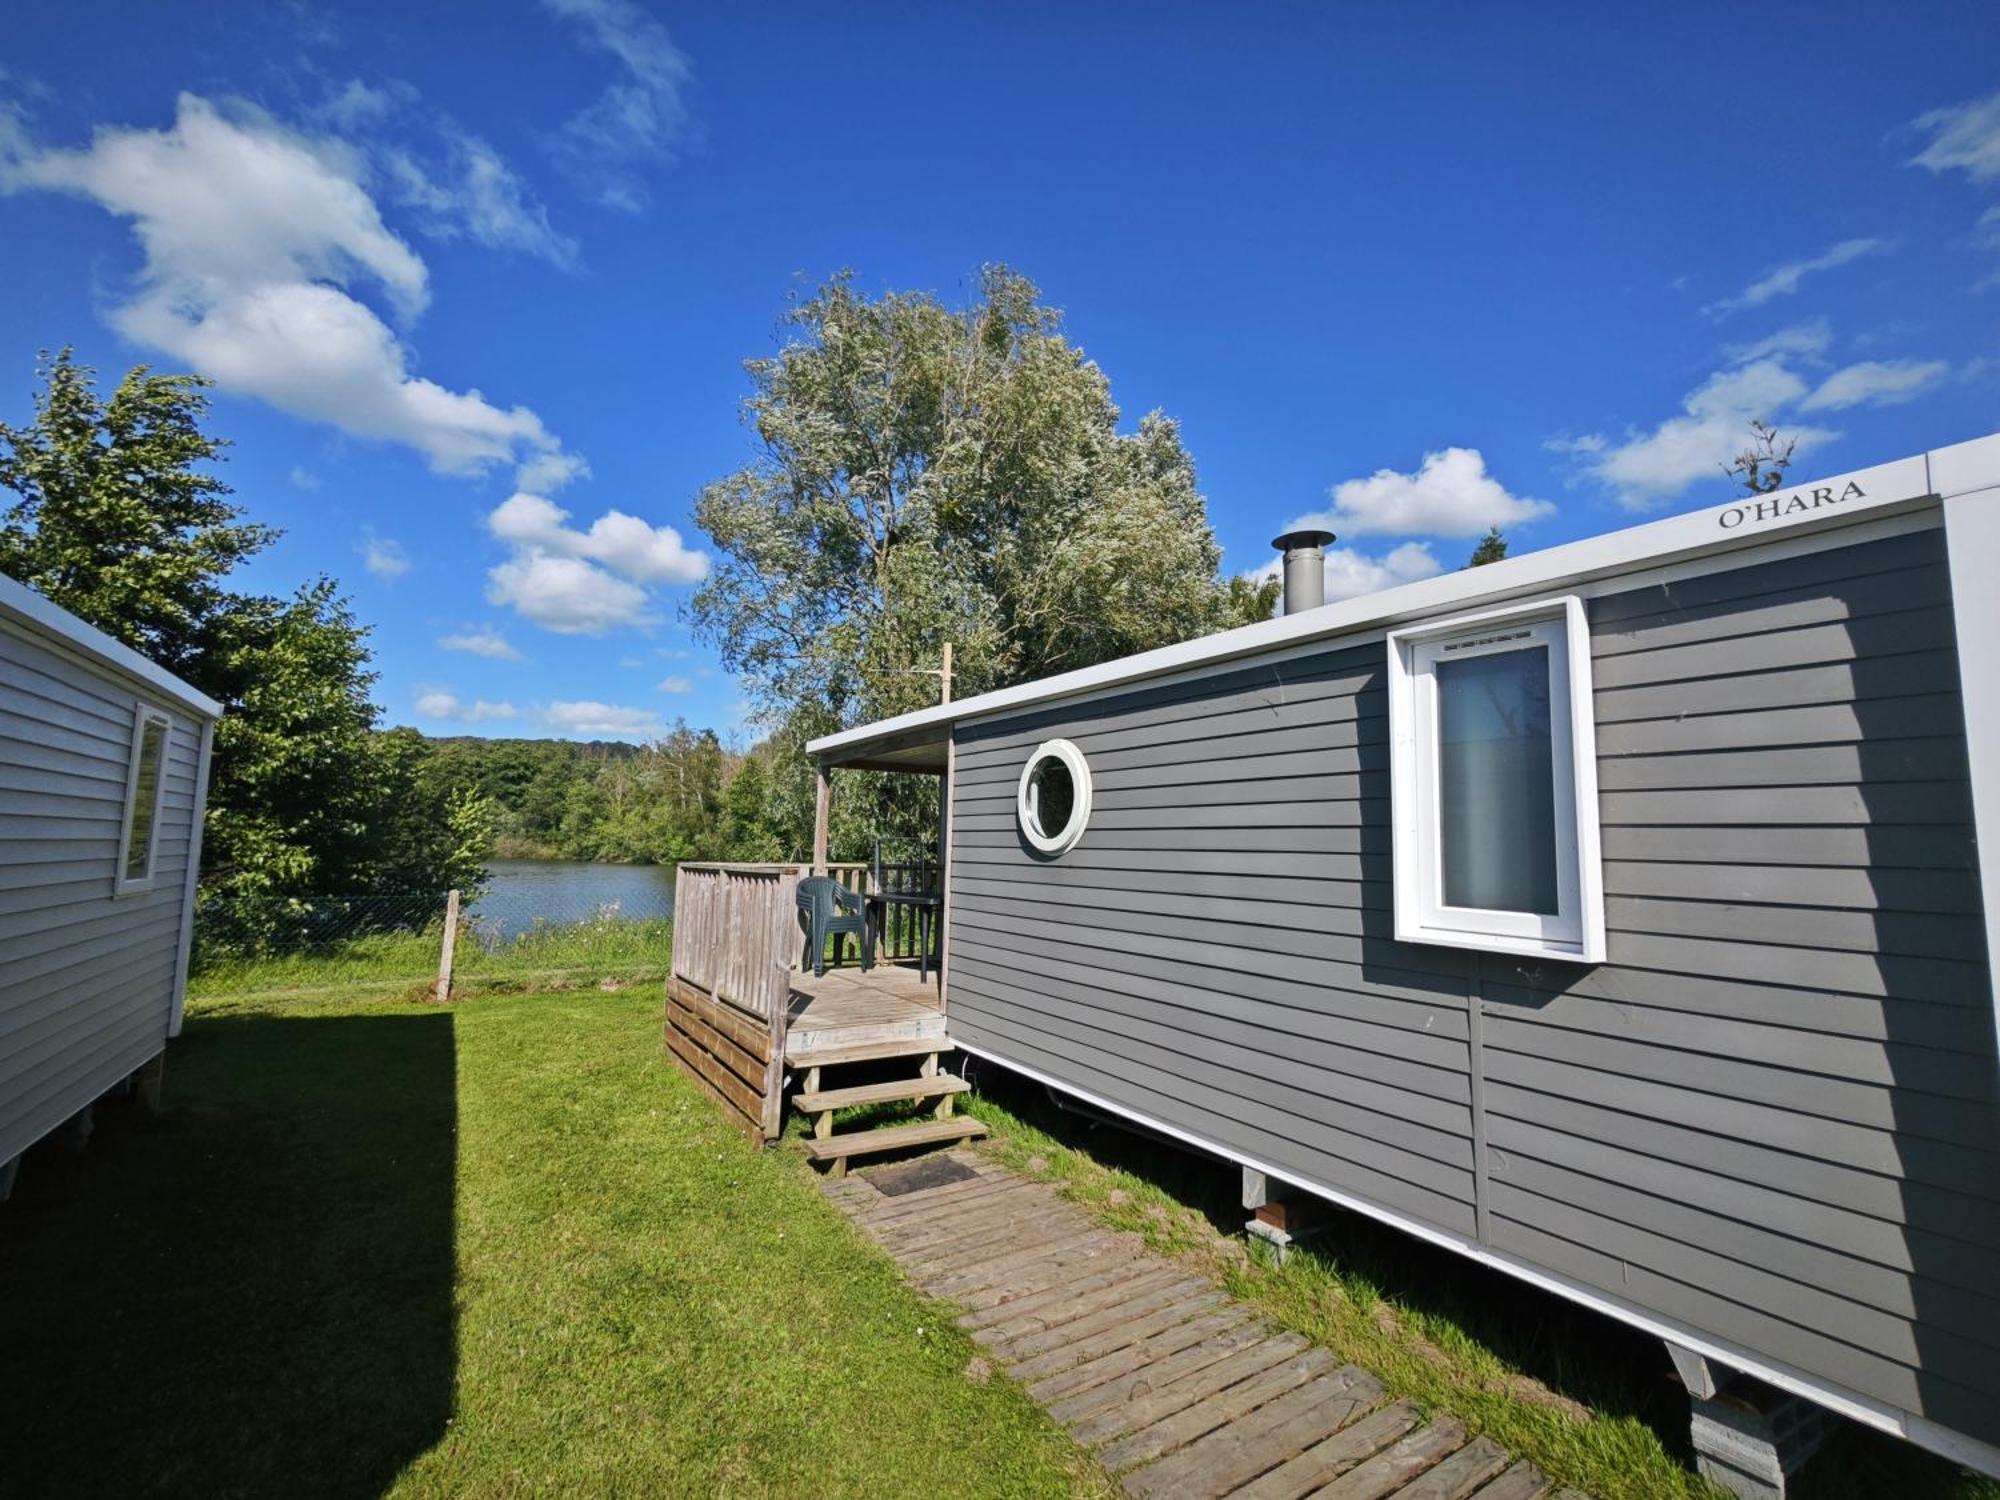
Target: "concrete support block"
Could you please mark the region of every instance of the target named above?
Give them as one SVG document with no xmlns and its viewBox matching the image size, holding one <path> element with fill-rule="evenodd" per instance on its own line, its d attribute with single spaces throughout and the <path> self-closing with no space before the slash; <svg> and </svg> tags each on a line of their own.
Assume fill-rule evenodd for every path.
<svg viewBox="0 0 2000 1500">
<path fill-rule="evenodd" d="M 1282 1265 L 1293 1248 L 1303 1239 L 1325 1228 L 1332 1214 L 1330 1204 L 1248 1167 L 1243 1169 L 1243 1205 L 1254 1212 L 1245 1225 L 1246 1234 L 1271 1246 L 1278 1262 Z"/>
<path fill-rule="evenodd" d="M 16 1156 L 0 1164 L 0 1203 L 6 1202 L 10 1197 L 17 1178 L 22 1159 L 21 1154 Z"/>
<path fill-rule="evenodd" d="M 86 1106 L 51 1133 L 48 1139 L 75 1155 L 84 1151 L 94 1130 L 94 1106 Z"/>
<path fill-rule="evenodd" d="M 164 1052 L 155 1056 L 132 1075 L 131 1080 L 133 1095 L 139 1105 L 147 1114 L 157 1116 L 161 1110 L 161 1105 L 165 1057 Z"/>
<path fill-rule="evenodd" d="M 1700 1475 L 1745 1500 L 1784 1500 L 1789 1479 L 1816 1452 L 1831 1430 L 1831 1417 L 1815 1403 L 1760 1387 L 1740 1387 L 1712 1399 L 1691 1398 L 1692 1438 Z"/>
</svg>

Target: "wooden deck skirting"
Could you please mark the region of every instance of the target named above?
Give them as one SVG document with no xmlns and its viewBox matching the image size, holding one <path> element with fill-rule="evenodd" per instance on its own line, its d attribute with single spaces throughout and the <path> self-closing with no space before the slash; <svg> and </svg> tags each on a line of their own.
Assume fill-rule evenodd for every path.
<svg viewBox="0 0 2000 1500">
<path fill-rule="evenodd" d="M 670 1057 L 719 1103 L 727 1117 L 760 1145 L 776 1138 L 781 1130 L 786 1069 L 807 1070 L 863 1049 L 877 1049 L 882 1056 L 904 1055 L 915 1043 L 944 1040 L 944 1020 L 936 1002 L 937 984 L 920 980 L 914 966 L 880 965 L 865 973 L 851 968 L 830 970 L 824 977 L 800 971 L 782 975 L 784 1000 L 760 1016 L 714 996 L 702 986 L 676 972 L 667 978 L 663 1036 Z"/>
<path fill-rule="evenodd" d="M 858 1175 L 823 1182 L 827 1194 L 898 1261 L 921 1290 L 962 1307 L 961 1326 L 1110 1469 L 1137 1500 L 1238 1496 L 1267 1500 L 1536 1500 L 1552 1489 L 1543 1472 L 1445 1415 L 1426 1422 L 1411 1402 L 1389 1398 L 1374 1377 L 1296 1334 L 1275 1331 L 1217 1287 L 1144 1248 L 1137 1235 L 1103 1230 L 1050 1189 L 965 1153 L 952 1154 L 970 1177 L 889 1197 Z M 1572 1489 L 1553 1500 L 1584 1500 Z"/>
<path fill-rule="evenodd" d="M 669 1053 L 692 1078 L 723 1107 L 724 1116 L 760 1145 L 777 1137 L 782 1123 L 785 1005 L 776 1006 L 772 1017 L 760 1020 L 715 999 L 695 986 L 670 974 L 666 983 L 664 1038 Z"/>
</svg>

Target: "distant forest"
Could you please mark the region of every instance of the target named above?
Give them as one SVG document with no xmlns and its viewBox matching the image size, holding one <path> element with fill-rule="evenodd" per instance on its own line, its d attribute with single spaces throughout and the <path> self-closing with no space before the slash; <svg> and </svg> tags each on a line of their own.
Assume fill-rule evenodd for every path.
<svg viewBox="0 0 2000 1500">
<path fill-rule="evenodd" d="M 493 805 L 494 857 L 566 859 L 667 864 L 682 860 L 774 860 L 801 854 L 780 824 L 769 750 L 732 753 L 712 731 L 679 727 L 646 747 L 621 742 L 453 737 L 432 739 L 442 771 L 456 784 L 482 793 Z"/>
</svg>

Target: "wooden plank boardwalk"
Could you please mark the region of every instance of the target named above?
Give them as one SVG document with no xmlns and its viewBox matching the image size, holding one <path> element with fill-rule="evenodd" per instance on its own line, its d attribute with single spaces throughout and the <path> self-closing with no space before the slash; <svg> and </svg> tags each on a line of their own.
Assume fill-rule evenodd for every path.
<svg viewBox="0 0 2000 1500">
<path fill-rule="evenodd" d="M 960 1320 L 982 1347 L 1113 1471 L 1136 1500 L 1184 1500 L 1227 1495 L 1287 1500 L 1310 1495 L 1348 1500 L 1532 1500 L 1552 1489 L 1542 1472 L 1446 1416 L 1426 1422 L 1408 1401 L 1390 1400 L 1374 1377 L 1293 1333 L 1275 1331 L 1218 1288 L 1144 1248 L 1138 1235 L 1104 1230 L 1050 1189 L 966 1153 L 954 1152 L 958 1180 L 888 1196 L 862 1175 L 823 1181 L 823 1189 L 899 1262 L 920 1288 L 963 1309 Z M 1555 1500 L 1583 1500 L 1566 1489 Z"/>
</svg>

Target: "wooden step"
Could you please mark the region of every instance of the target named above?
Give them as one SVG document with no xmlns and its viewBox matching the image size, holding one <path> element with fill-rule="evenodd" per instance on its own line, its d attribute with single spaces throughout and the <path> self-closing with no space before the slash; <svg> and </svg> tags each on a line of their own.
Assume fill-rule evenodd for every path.
<svg viewBox="0 0 2000 1500">
<path fill-rule="evenodd" d="M 852 1156 L 885 1152 L 917 1146 L 982 1138 L 989 1133 L 986 1124 L 964 1116 L 810 1139 L 804 1142 L 807 1153 L 815 1161 L 839 1161 Z"/>
<path fill-rule="evenodd" d="M 816 1113 L 856 1106 L 907 1100 L 918 1100 L 967 1092 L 971 1087 L 965 1080 L 949 1073 L 930 1076 L 800 1094 L 794 1100 L 795 1108 L 804 1113 Z"/>
<path fill-rule="evenodd" d="M 955 1050 L 955 1045 L 943 1036 L 923 1038 L 910 1038 L 820 1047 L 787 1052 L 787 1065 L 795 1070 L 848 1063 L 948 1053 Z"/>
</svg>

